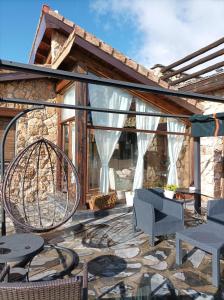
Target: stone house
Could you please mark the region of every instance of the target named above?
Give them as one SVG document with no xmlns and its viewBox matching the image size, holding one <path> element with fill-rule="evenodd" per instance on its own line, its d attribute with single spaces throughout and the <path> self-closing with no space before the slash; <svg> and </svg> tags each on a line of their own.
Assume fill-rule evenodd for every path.
<svg viewBox="0 0 224 300">
<path fill-rule="evenodd" d="M 98 123 L 94 115 L 80 110 L 75 112 L 62 109 L 46 108 L 44 113 L 39 111 L 31 112 L 17 122 L 7 141 L 7 148 L 6 163 L 10 162 L 16 154 L 29 144 L 43 136 L 61 147 L 77 167 L 81 188 L 81 202 L 84 207 L 90 196 L 96 193 L 115 190 L 123 196 L 123 192 L 132 190 L 134 183 L 136 187 L 142 186 L 147 187 L 165 185 L 170 173 L 169 169 L 170 161 L 168 146 L 170 137 L 167 133 L 170 124 L 167 118 L 157 119 L 157 124 L 150 127 L 140 127 L 138 118 L 128 115 L 120 121 L 114 117 L 111 125 L 107 119 L 104 123 Z M 31 51 L 29 63 L 39 65 L 50 68 L 76 72 L 96 76 L 167 88 L 182 89 L 187 87 L 171 86 L 168 82 L 160 78 L 162 74 L 146 68 L 127 57 L 82 28 L 60 15 L 44 4 L 41 14 Z M 1 71 L 0 76 L 0 97 L 31 99 L 71 104 L 84 105 L 93 105 L 94 95 L 100 95 L 93 86 L 82 83 L 16 72 Z M 113 97 L 122 97 L 122 104 L 127 102 L 126 110 L 134 110 L 141 106 L 144 111 L 151 111 L 186 115 L 210 113 L 213 107 L 209 104 L 196 101 L 178 101 L 178 99 L 165 96 L 133 91 L 124 91 L 114 88 Z M 202 187 L 208 195 L 223 196 L 223 139 L 218 138 L 202 141 Z M 193 182 L 193 142 L 190 136 L 190 124 L 185 118 L 174 122 L 180 123 L 184 131 L 181 148 L 174 170 L 177 174 L 178 186 L 187 187 Z M 5 126 L 9 120 L 27 106 L 18 104 L 1 104 L 0 115 L 0 137 Z M 106 166 L 102 157 L 104 150 L 97 137 L 97 132 L 101 134 L 101 138 L 108 131 L 108 127 L 116 128 L 119 133 L 112 144 L 107 143 L 113 148 L 112 153 L 108 154 Z M 139 159 L 138 145 L 147 136 L 152 136 L 142 154 L 142 158 Z M 141 183 L 136 183 L 136 168 L 143 171 L 143 177 Z M 197 88 L 197 92 L 204 92 L 200 87 L 201 81 L 189 86 L 189 91 Z M 222 94 L 221 89 L 213 89 L 205 92 Z M 109 107 L 106 100 L 97 103 L 103 107 Z M 103 184 L 102 179 L 102 169 L 106 172 Z M 112 91 L 103 89 L 104 95 Z M 120 109 L 124 106 L 117 106 L 112 108 Z M 213 85 L 213 77 L 209 79 Z M 208 158 L 209 164 L 203 159 Z M 223 111 L 223 106 L 218 108 Z"/>
</svg>

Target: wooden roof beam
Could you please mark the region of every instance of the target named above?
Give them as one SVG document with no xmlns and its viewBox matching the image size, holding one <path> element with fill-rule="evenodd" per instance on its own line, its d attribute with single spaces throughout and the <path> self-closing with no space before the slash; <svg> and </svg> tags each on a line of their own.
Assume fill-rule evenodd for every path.
<svg viewBox="0 0 224 300">
<path fill-rule="evenodd" d="M 6 73 L 0 74 L 0 82 L 14 81 L 18 80 L 22 80 L 35 79 L 46 78 L 46 76 L 44 76 L 36 74 L 30 74 L 22 72 L 17 72 L 13 73 Z"/>
<path fill-rule="evenodd" d="M 224 43 L 224 37 L 208 45 L 207 46 L 200 49 L 195 52 L 194 52 L 179 60 L 163 68 L 162 71 L 163 73 L 175 67 L 184 63 L 189 60 L 198 56 L 218 46 L 223 43 Z"/>
<path fill-rule="evenodd" d="M 217 51 L 196 61 L 190 64 L 175 71 L 169 74 L 162 76 L 161 79 L 165 80 L 183 72 L 184 72 L 199 65 L 211 60 L 220 56 L 224 54 L 224 48 L 222 49 Z"/>
<path fill-rule="evenodd" d="M 216 74 L 208 78 L 205 78 L 199 81 L 192 83 L 189 84 L 182 87 L 180 87 L 180 90 L 186 91 L 190 91 L 198 93 L 204 93 L 220 89 L 224 88 L 223 87 L 224 77 L 224 73 L 219 73 L 221 74 Z"/>
<path fill-rule="evenodd" d="M 36 63 L 40 63 L 41 64 L 45 63 L 46 59 L 47 58 L 39 53 L 36 53 Z"/>
<path fill-rule="evenodd" d="M 192 78 L 196 77 L 209 72 L 222 67 L 224 66 L 224 62 L 221 62 L 217 63 L 204 69 L 197 72 L 195 72 L 189 75 L 183 77 L 177 80 L 170 82 L 170 85 L 175 85 L 188 80 Z"/>
</svg>

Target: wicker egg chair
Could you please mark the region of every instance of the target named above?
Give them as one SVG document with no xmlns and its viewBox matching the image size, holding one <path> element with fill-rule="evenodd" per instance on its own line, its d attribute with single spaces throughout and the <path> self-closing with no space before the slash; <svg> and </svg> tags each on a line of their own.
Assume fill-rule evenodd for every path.
<svg viewBox="0 0 224 300">
<path fill-rule="evenodd" d="M 60 148 L 48 140 L 43 138 L 34 142 L 20 152 L 8 167 L 3 181 L 2 196 L 6 212 L 13 221 L 13 223 L 24 231 L 44 233 L 57 228 L 69 220 L 75 212 L 79 204 L 80 198 L 80 188 L 77 171 L 75 167 L 71 161 Z"/>
<path fill-rule="evenodd" d="M 7 169 L 4 177 L 2 189 L 2 197 L 5 209 L 7 214 L 13 222 L 15 229 L 17 233 L 23 232 L 46 233 L 59 227 L 66 223 L 74 214 L 79 204 L 80 198 L 80 188 L 77 171 L 74 165 L 64 152 L 57 146 L 45 138 L 41 138 L 31 144 L 19 153 L 11 163 Z M 56 278 L 62 278 L 65 274 L 69 274 L 77 263 L 78 259 L 73 250 L 53 245 L 45 244 L 45 251 L 54 247 L 57 252 L 61 251 L 70 257 L 70 263 L 65 267 L 63 271 L 55 274 L 48 279 Z M 29 262 L 21 262 L 20 266 L 23 266 Z"/>
</svg>

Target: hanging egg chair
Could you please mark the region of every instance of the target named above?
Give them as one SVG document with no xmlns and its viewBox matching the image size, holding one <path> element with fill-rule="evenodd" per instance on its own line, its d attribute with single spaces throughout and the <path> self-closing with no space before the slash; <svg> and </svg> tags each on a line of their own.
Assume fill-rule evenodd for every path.
<svg viewBox="0 0 224 300">
<path fill-rule="evenodd" d="M 7 169 L 3 183 L 2 195 L 5 209 L 14 224 L 29 231 L 36 232 L 46 232 L 57 228 L 69 220 L 75 212 L 79 204 L 80 198 L 80 187 L 76 168 L 64 152 L 57 146 L 45 138 L 41 138 L 31 144 L 19 153 Z"/>
</svg>

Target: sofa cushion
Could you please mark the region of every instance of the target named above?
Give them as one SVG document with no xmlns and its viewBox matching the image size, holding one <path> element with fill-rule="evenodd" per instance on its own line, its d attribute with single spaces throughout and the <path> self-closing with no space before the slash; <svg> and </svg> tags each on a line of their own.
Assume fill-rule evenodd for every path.
<svg viewBox="0 0 224 300">
<path fill-rule="evenodd" d="M 221 214 L 215 214 L 207 217 L 208 220 L 213 222 L 217 222 L 216 223 L 224 225 L 224 213 L 219 213 Z"/>
<path fill-rule="evenodd" d="M 155 230 L 157 234 L 170 233 L 174 233 L 178 230 L 182 229 L 181 226 L 180 221 L 179 219 L 175 217 L 170 215 L 166 215 L 166 214 L 157 210 L 155 210 L 155 218 L 156 226 Z"/>
</svg>

